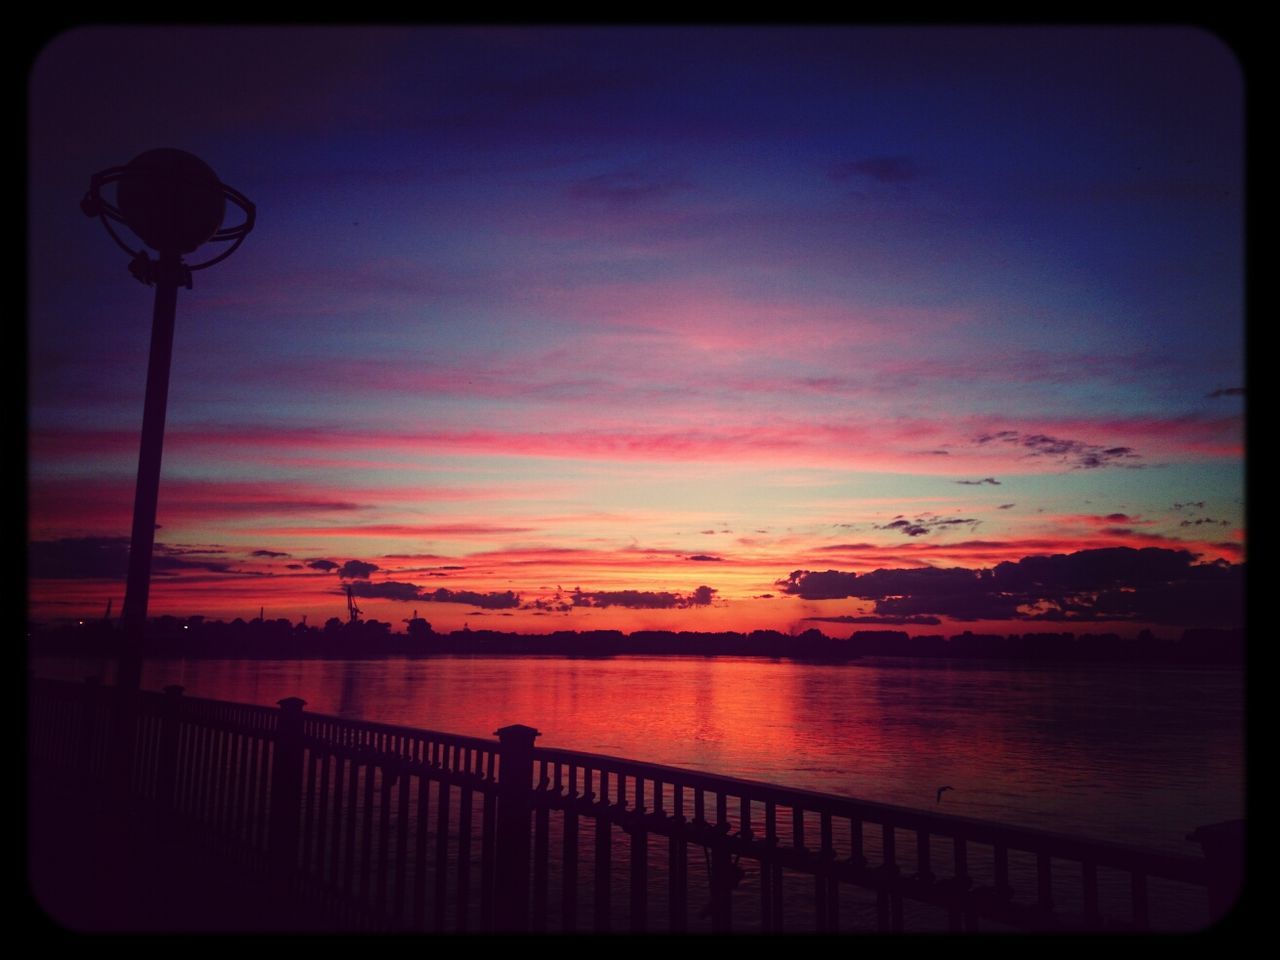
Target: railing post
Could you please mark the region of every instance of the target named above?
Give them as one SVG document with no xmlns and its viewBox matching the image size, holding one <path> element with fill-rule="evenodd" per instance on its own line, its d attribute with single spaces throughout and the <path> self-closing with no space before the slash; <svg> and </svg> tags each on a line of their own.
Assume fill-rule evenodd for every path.
<svg viewBox="0 0 1280 960">
<path fill-rule="evenodd" d="M 161 730 L 159 740 L 156 787 L 156 799 L 162 820 L 167 828 L 171 826 L 176 816 L 175 793 L 177 774 L 181 697 L 185 687 L 178 685 L 171 685 L 163 688 L 166 695 L 161 714 Z"/>
<path fill-rule="evenodd" d="M 1229 914 L 1239 898 L 1244 874 L 1244 820 L 1233 820 L 1199 827 L 1186 838 L 1201 844 L 1208 867 L 1208 895 L 1210 920 L 1215 923 Z"/>
<path fill-rule="evenodd" d="M 495 928 L 501 932 L 525 932 L 529 926 L 529 906 L 533 755 L 534 739 L 540 735 L 536 729 L 521 725 L 511 725 L 495 731 L 500 743 L 499 797 L 496 835 L 495 906 Z"/>
<path fill-rule="evenodd" d="M 274 747 L 272 766 L 268 843 L 271 868 L 278 878 L 284 879 L 296 865 L 299 838 L 304 754 L 302 740 L 304 699 L 291 697 L 278 701 L 280 711 Z"/>
</svg>

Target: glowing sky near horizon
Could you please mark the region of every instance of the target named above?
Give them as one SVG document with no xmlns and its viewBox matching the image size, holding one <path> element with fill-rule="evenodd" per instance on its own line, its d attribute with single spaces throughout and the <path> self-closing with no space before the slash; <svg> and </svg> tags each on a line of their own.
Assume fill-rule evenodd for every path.
<svg viewBox="0 0 1280 960">
<path fill-rule="evenodd" d="M 345 580 L 310 563 L 373 563 L 361 608 L 396 625 L 415 609 L 438 628 L 559 629 L 851 629 L 826 617 L 874 617 L 873 601 L 787 593 L 791 572 L 967 567 L 1116 546 L 1190 550 L 1198 561 L 1244 562 L 1243 92 L 1231 51 L 1209 34 L 1183 29 L 88 28 L 55 37 L 31 68 L 29 88 L 29 541 L 41 553 L 28 588 L 33 618 L 81 617 L 123 597 L 123 580 L 75 559 L 128 536 L 153 293 L 128 277 L 125 256 L 77 208 L 90 174 L 160 145 L 190 150 L 258 204 L 258 225 L 239 252 L 180 291 L 157 538 L 171 565 L 156 576 L 151 612 L 219 616 L 345 617 Z M 944 616 L 916 632 L 1023 631 L 1027 623 Z M 620 602 L 559 610 L 574 588 Z M 512 593 L 517 606 L 439 600 Z M 688 602 L 701 585 L 715 590 L 711 604 Z M 623 605 L 627 590 L 651 598 L 651 606 Z M 1091 629 L 1145 626 L 1093 619 Z"/>
</svg>

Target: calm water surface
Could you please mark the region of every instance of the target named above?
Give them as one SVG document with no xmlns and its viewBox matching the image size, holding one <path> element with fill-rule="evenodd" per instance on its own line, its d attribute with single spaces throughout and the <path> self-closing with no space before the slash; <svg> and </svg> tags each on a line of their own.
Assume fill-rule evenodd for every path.
<svg viewBox="0 0 1280 960">
<path fill-rule="evenodd" d="M 439 657 L 341 661 L 155 661 L 145 664 L 144 688 L 182 684 L 189 695 L 263 704 L 298 695 L 316 712 L 486 737 L 502 726 L 522 722 L 543 732 L 539 743 L 780 783 L 785 785 L 1124 842 L 1172 852 L 1200 854 L 1184 835 L 1198 825 L 1244 816 L 1243 677 L 1238 670 L 1173 667 L 1068 666 L 1056 668 L 877 658 L 840 666 L 741 658 L 610 658 Z M 33 663 L 37 674 L 79 679 L 104 667 L 83 661 L 50 660 Z M 943 784 L 953 786 L 938 805 L 935 791 Z"/>
</svg>

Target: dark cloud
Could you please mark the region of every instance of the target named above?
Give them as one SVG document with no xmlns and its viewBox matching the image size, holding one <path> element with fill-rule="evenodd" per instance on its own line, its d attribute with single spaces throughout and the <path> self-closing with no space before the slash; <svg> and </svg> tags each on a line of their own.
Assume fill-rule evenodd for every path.
<svg viewBox="0 0 1280 960">
<path fill-rule="evenodd" d="M 942 623 L 941 619 L 935 616 L 879 616 L 873 615 L 859 616 L 845 615 L 837 616 L 821 617 L 817 616 L 803 618 L 809 621 L 840 623 L 893 625 L 926 625 L 935 626 Z"/>
<path fill-rule="evenodd" d="M 856 574 L 830 570 L 823 572 L 815 572 L 796 570 L 785 580 L 777 581 L 777 585 L 782 587 L 784 593 L 797 595 L 804 599 L 841 599 L 854 595 Z"/>
<path fill-rule="evenodd" d="M 692 561 L 709 562 L 719 562 L 724 561 L 722 557 L 713 556 L 702 554 L 688 556 L 687 559 Z"/>
<path fill-rule="evenodd" d="M 1194 501 L 1196 502 L 1180 503 L 1173 503 L 1173 510 L 1180 511 L 1186 508 L 1197 508 L 1202 509 L 1206 506 L 1204 501 Z"/>
<path fill-rule="evenodd" d="M 981 485 L 985 484 L 992 485 L 1001 485 L 1000 481 L 990 477 L 979 480 L 956 480 L 955 483 L 965 485 Z"/>
<path fill-rule="evenodd" d="M 319 559 L 307 562 L 306 567 L 324 572 L 330 572 L 337 569 L 339 564 L 327 559 Z"/>
<path fill-rule="evenodd" d="M 1124 523 L 1133 522 L 1134 519 L 1123 513 L 1114 513 L 1104 517 L 1105 520 L 1116 523 Z"/>
<path fill-rule="evenodd" d="M 300 570 L 304 569 L 304 565 L 296 563 L 286 564 L 286 569 L 296 570 Z"/>
<path fill-rule="evenodd" d="M 519 607 L 519 596 L 510 591 L 484 594 L 466 590 L 454 591 L 444 588 L 439 588 L 431 593 L 424 592 L 417 599 L 425 601 L 457 603 L 485 609 L 503 609 Z"/>
<path fill-rule="evenodd" d="M 881 183 L 897 184 L 910 182 L 920 177 L 920 172 L 914 161 L 907 156 L 874 156 L 834 165 L 829 170 L 830 178 L 837 180 L 847 180 L 854 177 L 865 177 Z"/>
<path fill-rule="evenodd" d="M 871 550 L 877 549 L 877 545 L 869 543 L 852 543 L 848 544 L 838 544 L 828 545 L 816 548 L 819 551 L 844 551 Z"/>
<path fill-rule="evenodd" d="M 261 549 L 252 551 L 251 555 L 257 557 L 264 557 L 275 558 L 288 557 L 289 553 Z"/>
<path fill-rule="evenodd" d="M 28 549 L 29 575 L 34 578 L 63 579 L 123 579 L 127 577 L 129 539 L 125 537 L 94 537 L 90 538 L 68 538 L 30 543 Z"/>
<path fill-rule="evenodd" d="M 713 595 L 718 591 L 708 586 L 703 585 L 696 588 L 692 594 L 687 599 L 688 604 L 692 606 L 704 606 L 712 603 Z"/>
<path fill-rule="evenodd" d="M 701 534 L 706 535 L 714 535 L 717 531 L 713 529 L 709 529 L 700 531 Z"/>
<path fill-rule="evenodd" d="M 46 579 L 126 579 L 128 574 L 129 537 L 85 537 L 31 542 L 28 547 L 28 568 L 30 577 Z M 221 551 L 174 548 L 158 543 L 153 548 L 152 571 L 156 576 L 181 570 L 205 570 L 218 573 L 230 572 L 229 564 L 223 562 L 182 559 L 186 556 Z"/>
<path fill-rule="evenodd" d="M 1023 598 L 999 594 L 975 592 L 929 596 L 909 596 L 888 598 L 875 602 L 876 613 L 897 616 L 908 616 L 924 614 L 942 615 L 957 620 L 1007 620 L 1016 618 Z"/>
<path fill-rule="evenodd" d="M 996 508 L 1002 510 L 1007 510 L 1012 508 L 1016 506 L 1016 503 L 1009 503 L 1007 504 L 1001 504 Z"/>
<path fill-rule="evenodd" d="M 1142 459 L 1132 448 L 1125 446 L 1105 447 L 1076 440 L 1059 438 L 1043 434 L 1021 434 L 1009 429 L 975 436 L 972 442 L 978 445 L 999 443 L 1017 446 L 1025 450 L 1024 456 L 1053 458 L 1072 465 L 1076 469 L 1093 469 L 1106 466 L 1118 466 L 1137 467 L 1142 465 L 1129 462 Z"/>
<path fill-rule="evenodd" d="M 1244 387 L 1233 387 L 1229 388 L 1221 388 L 1213 391 L 1207 395 L 1207 398 L 1217 398 L 1225 396 L 1244 396 L 1246 391 Z"/>
<path fill-rule="evenodd" d="M 422 600 L 421 588 L 415 584 L 390 580 L 374 583 L 364 580 L 358 580 L 350 584 L 351 591 L 356 596 L 364 598 L 379 598 L 405 602 Z"/>
<path fill-rule="evenodd" d="M 1195 557 L 1190 551 L 1153 548 L 1112 547 L 1081 551 L 1066 555 L 1024 557 L 1016 562 L 1001 562 L 994 569 L 994 582 L 999 589 L 1033 592 L 1046 597 L 1063 593 L 1125 587 L 1138 588 L 1181 580 L 1188 576 Z"/>
<path fill-rule="evenodd" d="M 1184 527 L 1193 526 L 1198 526 L 1206 524 L 1225 526 L 1230 526 L 1230 521 L 1224 520 L 1218 520 L 1211 518 L 1204 517 L 1193 520 L 1187 520 L 1181 521 L 1180 526 Z"/>
<path fill-rule="evenodd" d="M 924 567 L 905 569 L 878 569 L 858 577 L 856 589 L 852 595 L 867 599 L 880 599 L 893 596 L 945 596 L 969 591 L 990 575 L 990 571 L 974 570 L 963 568 L 938 568 Z"/>
<path fill-rule="evenodd" d="M 378 565 L 357 560 L 348 560 L 338 571 L 340 577 L 344 579 L 367 579 L 374 572 L 380 569 Z"/>
<path fill-rule="evenodd" d="M 704 585 L 698 587 L 687 596 L 667 591 L 644 591 L 634 590 L 585 592 L 575 588 L 571 598 L 574 607 L 604 607 L 617 606 L 634 609 L 685 609 L 692 606 L 703 606 L 711 603 L 716 590 Z"/>
<path fill-rule="evenodd" d="M 874 615 L 895 617 L 944 616 L 960 620 L 1131 620 L 1188 626 L 1237 626 L 1243 619 L 1243 566 L 1220 562 L 1197 564 L 1191 551 L 1160 548 L 1113 547 L 1087 550 L 1065 555 L 1025 557 L 1015 562 L 1003 562 L 990 569 L 942 568 L 880 569 L 864 574 L 829 570 L 824 572 L 794 571 L 779 584 L 785 593 L 811 600 L 853 597 L 875 601 Z"/>
<path fill-rule="evenodd" d="M 899 516 L 887 524 L 874 527 L 883 530 L 895 530 L 911 537 L 924 535 L 935 529 L 959 525 L 972 525 L 976 527 L 981 521 L 974 518 L 943 518 L 929 515 L 911 520 Z"/>
</svg>

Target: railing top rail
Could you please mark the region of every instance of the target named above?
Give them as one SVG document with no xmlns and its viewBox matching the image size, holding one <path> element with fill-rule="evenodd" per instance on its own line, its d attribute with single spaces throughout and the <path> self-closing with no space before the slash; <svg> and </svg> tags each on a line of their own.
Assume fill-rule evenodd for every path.
<svg viewBox="0 0 1280 960">
<path fill-rule="evenodd" d="M 623 758 L 550 747 L 534 747 L 532 760 L 571 765 L 649 779 L 696 789 L 879 824 L 1056 857 L 1202 885 L 1208 885 L 1207 861 L 1194 856 L 1161 852 L 1035 828 L 1017 826 L 819 792 Z M 427 739 L 495 754 L 500 751 L 500 741 L 431 730 L 307 712 L 303 720 L 421 739 Z M 279 711 L 272 707 L 183 696 L 184 703 L 244 708 L 278 717 Z M 31 678 L 40 688 L 84 692 L 86 684 Z M 147 699 L 165 696 L 154 692 L 143 692 Z"/>
<path fill-rule="evenodd" d="M 1208 884 L 1202 858 L 1150 850 L 1029 827 L 1022 827 L 861 799 L 639 761 L 549 747 L 535 747 L 534 762 L 542 760 L 647 778 L 666 783 L 791 807 L 907 829 L 1003 846 L 1009 849 L 1046 854 L 1068 860 L 1082 861 L 1200 884 Z"/>
<path fill-rule="evenodd" d="M 428 739 L 474 749 L 497 753 L 500 743 L 495 739 L 489 739 L 413 727 L 343 717 L 307 711 L 304 715 L 305 721 L 318 721 L 332 723 L 346 727 L 420 739 Z"/>
</svg>

